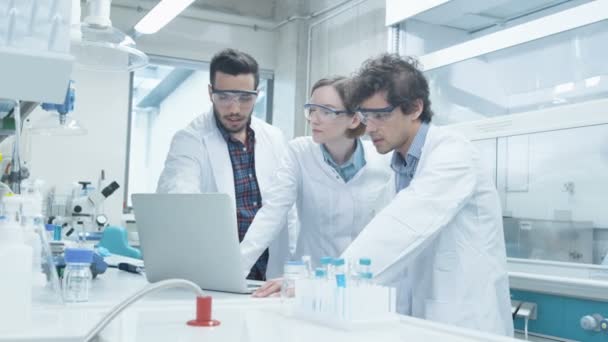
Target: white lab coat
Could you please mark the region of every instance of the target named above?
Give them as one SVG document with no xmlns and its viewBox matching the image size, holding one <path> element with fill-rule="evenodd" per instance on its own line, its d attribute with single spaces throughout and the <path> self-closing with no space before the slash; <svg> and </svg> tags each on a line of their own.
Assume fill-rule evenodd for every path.
<svg viewBox="0 0 608 342">
<path fill-rule="evenodd" d="M 298 212 L 299 232 L 295 254 L 296 259 L 309 254 L 315 267 L 318 263 L 322 256 L 338 257 L 372 218 L 384 202 L 380 202 L 385 188 L 392 179 L 392 172 L 389 159 L 378 154 L 370 142 L 362 142 L 366 164 L 353 178 L 346 183 L 341 177 L 324 159 L 321 146 L 308 137 L 300 137 L 290 142 L 288 148 L 289 153 L 284 159 L 264 200 L 262 209 L 258 212 L 245 238 L 241 244 L 241 250 L 244 266 L 252 265 L 268 244 L 272 242 L 284 226 L 287 211 L 295 204 Z"/>
<path fill-rule="evenodd" d="M 513 330 L 501 209 L 498 195 L 489 172 L 484 166 L 479 153 L 471 142 L 447 129 L 431 126 L 428 132 L 417 169 L 410 185 L 395 195 L 394 182 L 389 190 L 394 196 L 393 200 L 375 217 L 343 254 L 344 258 L 370 257 L 376 282 L 398 287 L 399 312 L 430 320 L 498 334 L 512 336 Z"/>
<path fill-rule="evenodd" d="M 158 182 L 157 193 L 208 193 L 217 192 L 229 194 L 235 200 L 235 191 L 233 171 L 227 143 L 217 127 L 213 111 L 201 115 L 192 121 L 188 127 L 177 132 L 174 137 L 162 172 Z M 251 127 L 255 133 L 255 163 L 256 175 L 261 194 L 262 200 L 266 197 L 269 187 L 272 183 L 272 178 L 280 160 L 286 152 L 286 140 L 279 129 L 270 125 L 252 116 Z M 270 245 L 270 256 L 267 271 L 267 277 L 271 278 L 281 275 L 284 263 L 290 257 L 288 230 L 284 229 L 281 235 L 274 244 Z M 289 231 L 294 230 L 296 221 L 294 209 L 291 211 Z"/>
</svg>

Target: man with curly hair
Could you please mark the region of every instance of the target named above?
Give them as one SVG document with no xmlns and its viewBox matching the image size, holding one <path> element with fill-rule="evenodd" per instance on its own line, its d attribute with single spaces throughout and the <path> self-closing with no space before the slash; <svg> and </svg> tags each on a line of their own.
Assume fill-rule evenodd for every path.
<svg viewBox="0 0 608 342">
<path fill-rule="evenodd" d="M 354 77 L 351 95 L 353 104 L 378 152 L 385 154 L 393 151 L 392 166 L 396 177 L 389 190 L 392 200 L 364 229 L 342 256 L 350 261 L 363 256 L 371 258 L 375 281 L 398 287 L 398 312 L 443 323 L 509 336 L 513 335 L 505 246 L 500 201 L 489 170 L 484 165 L 479 152 L 470 141 L 446 128 L 433 126 L 428 84 L 415 59 L 386 54 L 367 61 Z"/>
</svg>

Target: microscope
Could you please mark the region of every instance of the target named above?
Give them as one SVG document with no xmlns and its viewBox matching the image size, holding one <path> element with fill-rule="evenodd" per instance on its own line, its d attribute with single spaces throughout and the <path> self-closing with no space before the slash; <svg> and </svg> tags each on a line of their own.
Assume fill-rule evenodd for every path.
<svg viewBox="0 0 608 342">
<path fill-rule="evenodd" d="M 119 188 L 118 182 L 114 181 L 102 189 L 91 192 L 89 186 L 91 182 L 78 182 L 81 186 L 81 196 L 76 196 L 72 199 L 70 216 L 72 217 L 72 226 L 81 232 L 92 232 L 101 230 L 107 224 L 108 220 L 106 216 L 102 213 L 100 213 L 100 208 L 103 202 Z"/>
</svg>

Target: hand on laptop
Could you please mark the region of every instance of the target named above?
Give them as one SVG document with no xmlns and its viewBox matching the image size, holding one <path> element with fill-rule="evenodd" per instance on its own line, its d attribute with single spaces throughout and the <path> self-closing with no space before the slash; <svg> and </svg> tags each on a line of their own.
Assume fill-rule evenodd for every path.
<svg viewBox="0 0 608 342">
<path fill-rule="evenodd" d="M 259 297 L 257 298 L 266 297 L 275 297 L 280 296 L 281 285 L 283 280 L 282 278 L 277 278 L 275 279 L 269 280 L 265 283 L 252 294 L 253 297 Z"/>
</svg>

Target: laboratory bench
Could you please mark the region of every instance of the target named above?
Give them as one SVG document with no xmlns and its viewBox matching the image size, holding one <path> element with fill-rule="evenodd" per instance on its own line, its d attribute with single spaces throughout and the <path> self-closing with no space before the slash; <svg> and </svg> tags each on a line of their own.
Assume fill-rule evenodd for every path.
<svg viewBox="0 0 608 342">
<path fill-rule="evenodd" d="M 315 323 L 292 318 L 283 314 L 280 298 L 255 298 L 245 295 L 206 291 L 213 299 L 213 318 L 222 323 L 215 327 L 192 327 L 185 324 L 195 316 L 195 296 L 193 292 L 181 289 L 169 289 L 146 296 L 119 315 L 99 336 L 98 341 L 134 342 L 139 341 L 267 341 L 347 341 L 351 342 L 364 341 L 439 341 L 468 342 L 474 341 L 497 342 L 512 342 L 518 340 L 468 330 L 404 316 L 397 316 L 393 321 L 366 325 L 352 326 L 349 330 L 333 328 Z M 27 341 L 82 341 L 87 332 L 114 306 L 143 288 L 148 284 L 145 276 L 108 268 L 106 273 L 93 280 L 89 302 L 63 305 L 43 302 L 34 303 L 32 316 L 33 326 L 25 333 L 0 336 L 0 341 L 22 342 Z"/>
</svg>

